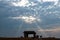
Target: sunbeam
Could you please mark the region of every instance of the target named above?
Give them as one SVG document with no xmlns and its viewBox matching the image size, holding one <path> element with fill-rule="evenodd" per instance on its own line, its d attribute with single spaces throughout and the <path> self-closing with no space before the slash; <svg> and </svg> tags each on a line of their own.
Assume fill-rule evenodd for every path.
<svg viewBox="0 0 60 40">
<path fill-rule="evenodd" d="M 22 31 L 23 23 L 22 21 L 20 25 L 17 29 L 16 35 L 19 36 L 20 33 L 23 33 L 19 31 Z M 21 35 L 22 37 L 22 34 Z"/>
<path fill-rule="evenodd" d="M 27 23 L 34 23 L 36 21 L 42 21 L 40 19 L 32 16 L 21 16 L 17 17 L 10 17 L 8 18 L 16 19 L 20 19 L 26 22 Z"/>
<path fill-rule="evenodd" d="M 40 32 L 39 35 L 44 35 L 44 37 L 48 37 L 48 36 L 42 27 L 39 26 L 38 23 L 35 23 L 35 24 L 38 29 L 38 30 L 36 31 Z M 40 30 L 41 31 L 39 31 L 39 30 Z M 44 31 L 44 32 L 43 33 L 43 31 Z"/>
</svg>

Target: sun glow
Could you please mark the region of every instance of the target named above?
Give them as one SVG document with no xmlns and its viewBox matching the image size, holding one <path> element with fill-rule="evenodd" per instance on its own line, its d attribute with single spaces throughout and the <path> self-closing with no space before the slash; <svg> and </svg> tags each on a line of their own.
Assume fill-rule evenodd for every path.
<svg viewBox="0 0 60 40">
<path fill-rule="evenodd" d="M 37 21 L 42 21 L 40 19 L 32 16 L 20 16 L 18 17 L 11 17 L 9 18 L 16 19 L 21 19 L 27 23 L 33 23 Z"/>
</svg>

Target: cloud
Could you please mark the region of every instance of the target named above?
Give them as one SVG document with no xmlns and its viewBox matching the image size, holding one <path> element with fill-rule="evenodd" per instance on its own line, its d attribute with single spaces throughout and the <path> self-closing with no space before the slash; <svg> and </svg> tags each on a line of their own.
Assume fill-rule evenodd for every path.
<svg viewBox="0 0 60 40">
<path fill-rule="evenodd" d="M 57 5 L 59 0 L 43 0 L 43 2 L 54 2 L 54 5 Z"/>
<path fill-rule="evenodd" d="M 60 26 L 58 27 L 49 28 L 49 29 L 38 30 L 38 32 L 40 32 L 40 35 L 42 33 L 42 36 L 46 35 L 45 37 L 56 37 L 56 38 L 60 38 L 59 36 L 60 36 L 59 34 L 60 34 Z M 45 32 L 45 33 L 44 32 Z M 43 34 L 44 33 L 44 34 Z"/>
<path fill-rule="evenodd" d="M 41 0 L 44 2 L 55 2 L 59 0 L 57 0 Z"/>
<path fill-rule="evenodd" d="M 60 27 L 57 28 L 49 29 L 38 30 L 38 31 L 43 32 L 51 32 L 56 33 L 60 31 Z"/>
<path fill-rule="evenodd" d="M 37 21 L 41 21 L 41 20 L 32 16 L 21 16 L 19 17 L 10 17 L 8 18 L 17 19 L 21 19 L 27 23 L 33 23 Z"/>
<path fill-rule="evenodd" d="M 21 6 L 25 7 L 29 2 L 28 0 L 22 0 L 16 3 L 14 2 L 11 3 L 15 6 Z"/>
<path fill-rule="evenodd" d="M 30 3 L 29 0 L 23 0 L 16 2 L 12 2 L 12 5 L 17 6 L 24 7 L 35 6 L 37 4 L 33 2 Z"/>
<path fill-rule="evenodd" d="M 59 0 L 37 0 L 40 2 L 54 2 L 54 5 L 57 5 Z"/>
<path fill-rule="evenodd" d="M 40 32 L 43 32 L 43 33 L 46 32 L 47 34 L 50 34 L 51 33 L 52 36 L 53 36 L 53 34 L 57 34 L 56 36 L 58 35 L 60 37 L 59 35 L 60 35 L 59 33 L 60 33 L 59 31 L 60 31 L 60 7 L 56 4 L 57 6 L 53 5 L 54 3 L 53 2 L 55 2 L 55 0 L 54 1 L 50 1 L 50 0 L 48 1 L 47 0 L 44 0 L 44 3 L 41 4 L 40 2 L 37 2 L 35 0 L 33 1 L 33 0 L 22 0 L 21 1 L 19 0 L 19 1 L 16 0 L 14 1 L 14 0 L 9 0 L 9 1 L 5 0 L 2 1 L 2 0 L 0 1 L 0 21 L 1 23 L 0 23 L 0 33 L 1 35 L 0 36 L 7 36 L 8 37 L 8 36 L 20 36 L 21 32 L 24 33 L 22 31 L 29 29 L 28 30 L 31 30 L 32 27 L 32 30 L 34 30 L 34 31 L 39 31 L 39 34 Z M 39 30 L 40 28 L 43 28 L 43 30 Z M 57 25 L 56 28 L 55 27 L 54 25 Z M 40 26 L 37 28 L 37 26 Z M 57 24 L 59 24 L 59 26 Z M 51 25 L 53 25 L 52 27 Z M 34 27 L 36 27 L 35 29 Z M 18 30 L 20 31 L 18 32 Z M 22 15 L 22 16 L 19 16 Z M 35 25 L 38 24 L 38 25 Z M 27 28 L 27 29 L 24 28 Z M 15 35 L 18 34 L 18 35 Z M 11 1 L 9 2 L 9 1 Z M 20 6 L 18 7 L 18 6 Z M 24 23 L 22 24 L 22 23 Z M 31 23 L 33 23 L 31 24 Z M 23 25 L 21 26 L 21 25 Z M 50 32 L 48 33 L 48 32 Z M 57 26 L 58 26 L 58 27 Z M 39 28 L 39 29 L 38 28 Z M 18 32 L 18 33 L 17 33 Z"/>
</svg>

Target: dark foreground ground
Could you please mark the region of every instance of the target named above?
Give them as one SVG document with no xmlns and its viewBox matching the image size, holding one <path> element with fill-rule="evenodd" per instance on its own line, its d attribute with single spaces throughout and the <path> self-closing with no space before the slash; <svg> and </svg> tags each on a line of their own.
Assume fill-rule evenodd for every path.
<svg viewBox="0 0 60 40">
<path fill-rule="evenodd" d="M 0 38 L 0 40 L 60 40 L 60 38 Z"/>
</svg>

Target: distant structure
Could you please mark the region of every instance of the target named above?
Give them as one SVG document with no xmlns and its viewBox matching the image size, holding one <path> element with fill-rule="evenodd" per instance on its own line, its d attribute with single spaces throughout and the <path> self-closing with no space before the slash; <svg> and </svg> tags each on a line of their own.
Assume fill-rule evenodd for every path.
<svg viewBox="0 0 60 40">
<path fill-rule="evenodd" d="M 24 31 L 24 37 L 28 37 L 29 34 L 33 34 L 33 38 L 34 37 L 36 36 L 36 32 L 34 31 Z"/>
</svg>

